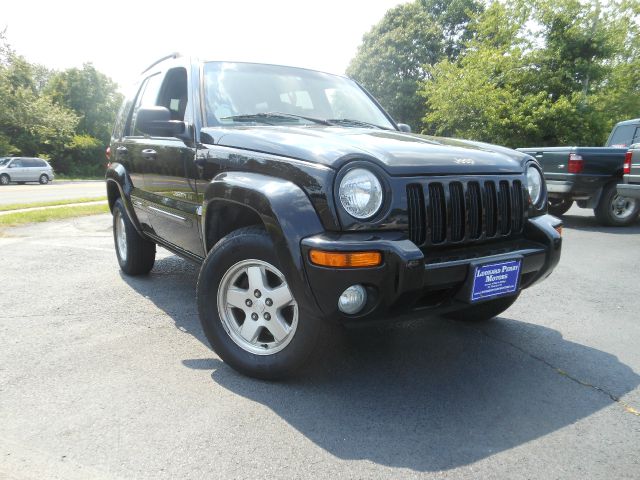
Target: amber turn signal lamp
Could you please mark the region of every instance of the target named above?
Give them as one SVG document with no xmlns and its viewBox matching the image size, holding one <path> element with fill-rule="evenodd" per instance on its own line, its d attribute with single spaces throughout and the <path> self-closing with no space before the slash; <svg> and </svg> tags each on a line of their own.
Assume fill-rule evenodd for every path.
<svg viewBox="0 0 640 480">
<path fill-rule="evenodd" d="M 337 268 L 358 268 L 379 266 L 382 262 L 382 253 L 375 251 L 353 252 L 332 252 L 312 249 L 309 254 L 310 261 L 316 265 Z"/>
<path fill-rule="evenodd" d="M 561 225 L 557 225 L 559 226 L 555 226 L 554 228 L 561 237 L 562 235 L 563 226 Z"/>
</svg>

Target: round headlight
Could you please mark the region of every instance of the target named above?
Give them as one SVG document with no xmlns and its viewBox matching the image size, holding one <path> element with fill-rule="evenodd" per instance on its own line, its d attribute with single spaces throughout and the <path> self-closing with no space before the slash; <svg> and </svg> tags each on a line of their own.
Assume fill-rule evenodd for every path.
<svg viewBox="0 0 640 480">
<path fill-rule="evenodd" d="M 383 201 L 383 192 L 381 183 L 375 175 L 368 170 L 361 168 L 355 168 L 347 173 L 341 180 L 339 188 L 339 197 L 342 205 L 347 212 L 352 216 L 358 219 L 365 219 L 371 217 L 377 213 L 381 206 Z"/>
<path fill-rule="evenodd" d="M 530 197 L 533 205 L 538 205 L 542 194 L 542 176 L 538 168 L 534 166 L 530 165 L 527 169 L 527 185 Z"/>
</svg>

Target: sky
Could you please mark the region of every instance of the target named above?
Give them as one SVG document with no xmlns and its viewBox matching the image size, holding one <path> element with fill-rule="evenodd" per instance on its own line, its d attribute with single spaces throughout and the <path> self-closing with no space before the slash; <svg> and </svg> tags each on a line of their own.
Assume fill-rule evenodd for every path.
<svg viewBox="0 0 640 480">
<path fill-rule="evenodd" d="M 57 0 L 40 1 L 18 0 L 3 3 L 0 15 L 0 31 L 6 27 L 7 38 L 12 47 L 29 61 L 57 69 L 82 66 L 84 62 L 92 62 L 96 68 L 111 77 L 125 90 L 135 81 L 139 73 L 155 60 L 173 52 L 210 60 L 237 60 L 280 64 L 310 68 L 342 75 L 355 53 L 364 33 L 380 20 L 388 9 L 408 0 L 272 0 L 268 1 L 232 0 L 219 1 L 183 0 L 164 1 L 110 0 L 106 2 Z"/>
</svg>

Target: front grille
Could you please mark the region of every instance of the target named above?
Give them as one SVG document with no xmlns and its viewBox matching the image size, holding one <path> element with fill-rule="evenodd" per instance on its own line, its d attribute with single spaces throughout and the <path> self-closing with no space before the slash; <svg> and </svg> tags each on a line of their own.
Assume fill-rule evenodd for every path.
<svg viewBox="0 0 640 480">
<path fill-rule="evenodd" d="M 419 246 L 456 244 L 505 237 L 521 233 L 524 225 L 524 191 L 520 179 L 480 178 L 471 180 L 446 180 L 430 181 L 408 184 L 407 189 L 409 229 L 410 239 Z"/>
</svg>

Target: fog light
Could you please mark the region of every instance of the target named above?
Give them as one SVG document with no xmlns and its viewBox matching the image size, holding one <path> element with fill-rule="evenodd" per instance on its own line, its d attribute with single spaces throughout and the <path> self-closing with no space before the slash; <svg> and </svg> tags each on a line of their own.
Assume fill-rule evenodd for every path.
<svg viewBox="0 0 640 480">
<path fill-rule="evenodd" d="M 354 314 L 362 310 L 367 300 L 367 296 L 365 288 L 361 285 L 352 285 L 345 290 L 339 298 L 338 305 L 340 311 L 347 314 Z"/>
</svg>

